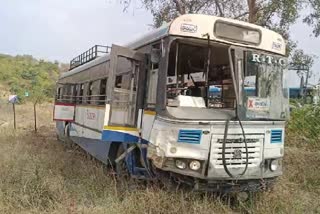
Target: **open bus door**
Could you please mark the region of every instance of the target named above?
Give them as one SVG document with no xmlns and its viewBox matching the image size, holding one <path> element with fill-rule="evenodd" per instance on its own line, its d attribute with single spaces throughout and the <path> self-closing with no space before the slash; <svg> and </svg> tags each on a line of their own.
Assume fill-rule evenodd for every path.
<svg viewBox="0 0 320 214">
<path fill-rule="evenodd" d="M 137 142 L 139 138 L 139 129 L 140 125 L 138 121 L 141 121 L 141 118 L 138 118 L 139 112 L 143 107 L 145 71 L 145 55 L 131 49 L 119 46 L 113 45 L 111 50 L 110 61 L 110 66 L 108 84 L 109 89 L 107 94 L 108 100 L 105 124 L 104 125 L 104 130 L 108 132 L 102 137 L 107 141 L 128 142 Z"/>
<path fill-rule="evenodd" d="M 120 174 L 128 170 L 131 175 L 144 177 L 147 170 L 137 165 L 141 157 L 146 156 L 139 152 L 134 148 L 140 147 L 142 142 L 140 136 L 140 126 L 142 114 L 144 94 L 145 76 L 145 68 L 146 58 L 144 54 L 124 47 L 113 45 L 111 50 L 109 76 L 108 83 L 106 111 L 105 117 L 104 128 L 102 136 L 102 140 L 111 142 L 117 148 L 115 163 L 116 172 Z M 125 169 L 122 168 L 126 165 Z"/>
</svg>

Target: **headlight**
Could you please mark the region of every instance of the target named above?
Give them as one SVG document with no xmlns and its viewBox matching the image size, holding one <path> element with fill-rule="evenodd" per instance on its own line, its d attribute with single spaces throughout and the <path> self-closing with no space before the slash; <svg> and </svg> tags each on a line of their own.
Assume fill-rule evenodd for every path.
<svg viewBox="0 0 320 214">
<path fill-rule="evenodd" d="M 180 160 L 176 160 L 175 163 L 176 167 L 179 169 L 186 169 L 187 165 L 185 161 Z"/>
<path fill-rule="evenodd" d="M 270 170 L 272 171 L 276 171 L 278 169 L 279 165 L 279 161 L 277 160 L 271 160 L 270 163 Z"/>
<path fill-rule="evenodd" d="M 200 169 L 201 165 L 202 164 L 198 161 L 196 160 L 192 160 L 194 161 L 191 161 L 189 165 L 190 169 L 196 171 Z"/>
</svg>

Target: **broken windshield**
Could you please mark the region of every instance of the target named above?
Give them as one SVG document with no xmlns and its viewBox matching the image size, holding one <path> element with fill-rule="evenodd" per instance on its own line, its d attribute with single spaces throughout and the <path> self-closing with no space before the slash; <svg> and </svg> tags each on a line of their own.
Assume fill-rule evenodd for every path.
<svg viewBox="0 0 320 214">
<path fill-rule="evenodd" d="M 172 107 L 189 107 L 204 108 L 235 109 L 235 96 L 228 54 L 228 46 L 214 44 L 210 45 L 210 50 L 206 44 L 197 44 L 174 43 L 171 47 L 169 59 L 169 65 L 167 77 L 167 106 Z"/>
<path fill-rule="evenodd" d="M 288 91 L 286 83 L 285 73 L 287 64 L 286 59 L 280 56 L 272 55 L 249 51 L 245 51 L 245 66 L 243 86 L 244 88 L 244 97 L 246 112 L 246 117 L 250 119 L 265 119 L 282 120 L 288 118 Z"/>
</svg>

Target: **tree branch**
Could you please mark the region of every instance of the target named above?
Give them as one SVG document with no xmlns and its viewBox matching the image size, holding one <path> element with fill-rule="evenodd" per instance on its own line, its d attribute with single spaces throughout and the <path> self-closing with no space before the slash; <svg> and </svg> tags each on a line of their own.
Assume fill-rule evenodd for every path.
<svg viewBox="0 0 320 214">
<path fill-rule="evenodd" d="M 174 4 L 175 3 L 177 11 L 181 14 L 181 15 L 186 13 L 185 8 L 185 1 L 183 0 L 181 0 L 183 2 L 179 2 L 181 1 L 179 0 L 173 0 Z"/>
<path fill-rule="evenodd" d="M 215 0 L 216 7 L 217 7 L 221 17 L 224 17 L 224 14 L 222 10 L 221 5 L 220 6 L 219 0 Z"/>
<path fill-rule="evenodd" d="M 248 10 L 247 12 L 245 12 L 235 17 L 232 18 L 234 19 L 238 19 L 244 16 L 249 14 Z"/>
<path fill-rule="evenodd" d="M 244 16 L 248 15 L 250 12 L 248 11 L 245 12 L 237 16 L 233 17 L 233 19 L 238 19 L 243 17 Z M 257 13 L 265 9 L 266 8 L 268 7 L 262 7 L 257 9 L 256 8 L 256 13 Z"/>
<path fill-rule="evenodd" d="M 248 18 L 249 23 L 255 23 L 257 20 L 257 11 L 258 11 L 257 9 L 256 0 L 247 0 L 249 15 L 249 20 Z"/>
<path fill-rule="evenodd" d="M 206 1 L 201 4 L 196 8 L 193 10 L 196 14 L 197 13 L 207 4 L 212 0 L 208 0 Z"/>
</svg>

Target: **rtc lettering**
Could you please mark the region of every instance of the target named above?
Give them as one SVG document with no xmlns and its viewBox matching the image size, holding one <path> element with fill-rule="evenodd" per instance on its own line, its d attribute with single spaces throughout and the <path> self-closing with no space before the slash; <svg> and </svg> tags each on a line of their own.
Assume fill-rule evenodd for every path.
<svg viewBox="0 0 320 214">
<path fill-rule="evenodd" d="M 96 114 L 93 112 L 87 112 L 87 119 L 91 120 L 95 120 L 96 118 Z"/>
<path fill-rule="evenodd" d="M 286 64 L 286 60 L 283 58 L 278 58 L 278 59 L 272 56 L 268 55 L 261 55 L 253 53 L 252 54 L 251 61 L 257 63 L 266 63 L 272 65 L 272 64 L 276 65 L 285 66 Z"/>
</svg>

